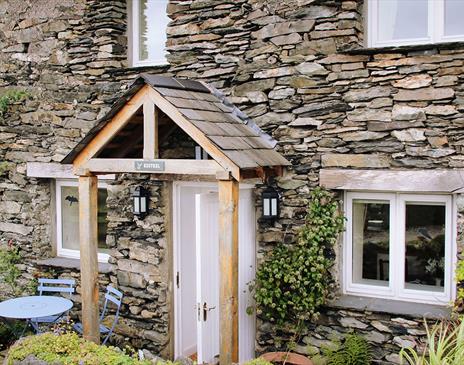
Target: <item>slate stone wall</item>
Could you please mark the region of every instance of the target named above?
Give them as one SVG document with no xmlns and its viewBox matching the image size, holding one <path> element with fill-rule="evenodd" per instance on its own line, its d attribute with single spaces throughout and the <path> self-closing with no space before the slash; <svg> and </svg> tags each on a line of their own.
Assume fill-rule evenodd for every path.
<svg viewBox="0 0 464 365">
<path fill-rule="evenodd" d="M 49 207 L 51 201 L 49 181 L 26 178 L 25 161 L 59 161 L 92 126 L 137 73 L 145 71 L 204 80 L 218 88 L 279 142 L 278 148 L 294 165 L 278 183 L 283 196 L 281 217 L 273 227 L 262 223 L 259 227 L 259 257 L 280 241 L 292 242 L 305 214 L 307 199 L 312 188 L 318 185 L 318 172 L 321 167 L 420 169 L 462 168 L 463 102 L 464 89 L 462 83 L 464 48 L 459 43 L 451 46 L 373 50 L 363 50 L 362 1 L 323 0 L 213 0 L 171 1 L 168 11 L 172 21 L 168 29 L 169 68 L 127 68 L 126 10 L 124 1 L 63 0 L 59 5 L 50 0 L 0 2 L 0 85 L 3 89 L 26 89 L 30 95 L 26 101 L 14 106 L 0 122 L 0 160 L 9 162 L 0 182 L 0 232 L 3 242 L 12 239 L 21 247 L 26 278 L 33 276 L 35 258 L 52 256 Z M 166 185 L 138 176 L 124 176 L 110 186 L 108 243 L 113 247 L 112 263 L 118 267 L 106 280 L 122 287 L 127 295 L 120 336 L 130 338 L 134 346 L 147 346 L 156 351 L 170 352 L 166 333 L 171 323 L 165 267 L 167 263 L 165 209 L 163 203 L 150 217 L 150 226 L 133 218 L 130 213 L 129 187 L 139 182 L 149 187 L 156 202 L 167 196 Z M 314 338 L 323 341 L 351 328 L 372 335 L 372 342 L 384 350 L 375 357 L 391 362 L 402 340 L 423 334 L 416 324 L 384 314 L 333 311 L 328 309 L 326 320 L 317 326 L 308 324 Z M 287 334 L 275 334 L 268 324 L 259 323 L 258 350 L 279 348 L 279 336 L 286 338 Z M 318 347 L 319 342 L 304 337 L 297 350 L 306 354 L 308 345 Z M 462 204 L 458 206 L 458 243 L 462 246 Z M 388 327 L 379 329 L 376 321 Z M 362 324 L 343 318 L 354 318 Z"/>
</svg>

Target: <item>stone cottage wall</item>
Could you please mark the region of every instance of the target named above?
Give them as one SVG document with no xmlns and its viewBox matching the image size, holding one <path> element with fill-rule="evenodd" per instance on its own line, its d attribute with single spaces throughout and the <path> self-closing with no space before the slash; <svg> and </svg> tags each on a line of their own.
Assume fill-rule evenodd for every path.
<svg viewBox="0 0 464 365">
<path fill-rule="evenodd" d="M 362 1 L 244 1 L 228 2 L 198 1 L 191 4 L 174 5 L 170 8 L 173 20 L 169 29 L 172 70 L 178 76 L 206 80 L 227 93 L 233 102 L 254 119 L 260 127 L 279 141 L 278 149 L 294 163 L 285 176 L 277 181 L 283 195 L 281 216 L 274 226 L 260 223 L 259 257 L 279 242 L 292 242 L 305 214 L 307 200 L 311 189 L 319 184 L 319 168 L 409 169 L 462 168 L 463 94 L 462 78 L 464 50 L 462 46 L 367 50 L 362 48 Z M 326 308 L 318 323 L 308 323 L 306 334 L 299 342 L 297 351 L 306 354 L 318 353 L 322 345 L 350 331 L 362 332 L 374 346 L 376 362 L 398 362 L 397 352 L 404 345 L 416 346 L 424 332 L 421 318 L 353 310 L 341 310 Z M 276 331 L 270 324 L 258 321 L 258 352 L 285 348 L 285 340 L 291 337 L 288 333 Z M 462 227 L 462 214 L 458 213 L 458 226 Z M 458 234 L 458 245 L 462 246 L 462 234 Z"/>
<path fill-rule="evenodd" d="M 37 261 L 54 255 L 51 205 L 53 201 L 50 180 L 26 177 L 26 162 L 59 162 L 109 108 L 140 70 L 127 69 L 126 52 L 126 1 L 49 0 L 29 1 L 12 0 L 0 2 L 0 94 L 8 90 L 25 90 L 28 95 L 25 100 L 12 106 L 0 120 L 0 162 L 5 161 L 8 167 L 0 178 L 0 244 L 4 248 L 8 241 L 19 247 L 23 260 L 20 266 L 24 273 L 21 281 L 25 284 L 39 276 L 62 277 L 73 277 L 77 279 L 77 295 L 73 296 L 75 315 L 80 309 L 80 294 L 79 270 L 60 266 L 38 265 Z M 168 304 L 165 271 L 161 271 L 164 249 L 157 246 L 162 243 L 159 238 L 165 232 L 161 223 L 149 221 L 163 215 L 154 213 L 142 228 L 130 213 L 129 183 L 122 180 L 110 186 L 108 197 L 108 244 L 113 248 L 112 271 L 100 274 L 101 293 L 109 282 L 122 289 L 125 295 L 121 321 L 117 328 L 116 340 L 160 352 L 167 346 Z M 153 183 L 153 202 L 161 193 L 159 184 Z M 157 68 L 152 72 L 163 72 L 164 68 Z"/>
<path fill-rule="evenodd" d="M 25 161 L 59 161 L 85 133 L 138 72 L 146 71 L 204 80 L 218 88 L 279 142 L 278 148 L 294 165 L 277 183 L 283 195 L 281 217 L 272 227 L 262 222 L 259 227 L 259 258 L 279 242 L 292 242 L 305 214 L 307 200 L 311 189 L 319 183 L 319 168 L 417 169 L 462 168 L 463 100 L 462 80 L 464 53 L 462 45 L 371 50 L 363 49 L 362 1 L 324 0 L 211 0 L 171 1 L 168 10 L 172 21 L 168 29 L 169 70 L 157 68 L 131 69 L 126 65 L 125 10 L 124 1 L 65 0 L 55 7 L 52 1 L 4 1 L 0 5 L 0 86 L 7 88 L 27 88 L 31 96 L 18 110 L 0 121 L 0 157 L 10 163 L 10 169 L 0 182 L 0 231 L 3 239 L 12 238 L 21 245 L 30 275 L 34 256 L 51 254 L 49 218 L 41 213 L 47 209 L 50 200 L 48 182 L 25 177 Z M 109 244 L 114 247 L 113 263 L 119 267 L 109 279 L 129 292 L 123 317 L 127 327 L 121 335 L 133 338 L 134 345 L 148 345 L 157 351 L 167 344 L 165 334 L 170 320 L 164 280 L 156 281 L 155 262 L 166 260 L 163 223 L 158 221 L 164 210 L 153 213 L 154 226 L 147 226 L 130 216 L 127 204 L 128 187 L 141 181 L 150 188 L 156 200 L 167 194 L 165 185 L 126 176 L 111 186 L 109 200 Z M 321 343 L 351 329 L 365 333 L 377 349 L 376 359 L 392 362 L 401 345 L 423 334 L 417 319 L 351 310 L 339 311 L 328 307 L 319 324 L 308 324 L 309 336 L 304 337 L 297 348 L 301 353 L 315 352 Z M 280 348 L 288 334 L 275 332 L 269 324 L 259 322 L 258 351 Z M 458 213 L 458 243 L 462 245 L 463 214 Z M 139 255 L 140 247 L 150 253 L 148 259 Z"/>
</svg>

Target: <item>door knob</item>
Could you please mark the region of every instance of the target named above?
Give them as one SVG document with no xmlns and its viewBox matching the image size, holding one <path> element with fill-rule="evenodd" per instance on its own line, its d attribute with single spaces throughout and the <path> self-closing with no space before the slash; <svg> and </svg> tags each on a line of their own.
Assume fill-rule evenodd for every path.
<svg viewBox="0 0 464 365">
<path fill-rule="evenodd" d="M 208 307 L 206 302 L 204 302 L 203 307 L 203 320 L 206 321 L 207 319 L 207 313 L 211 310 L 215 309 L 216 308 L 215 306 L 211 307 Z"/>
</svg>

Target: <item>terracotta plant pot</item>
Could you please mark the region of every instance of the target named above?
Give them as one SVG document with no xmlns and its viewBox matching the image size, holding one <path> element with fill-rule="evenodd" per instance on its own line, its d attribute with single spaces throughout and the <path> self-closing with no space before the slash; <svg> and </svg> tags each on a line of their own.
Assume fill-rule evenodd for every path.
<svg viewBox="0 0 464 365">
<path fill-rule="evenodd" d="M 269 352 L 260 356 L 260 358 L 273 363 L 286 363 L 296 365 L 313 365 L 312 361 L 306 357 L 302 355 L 290 352 Z"/>
</svg>

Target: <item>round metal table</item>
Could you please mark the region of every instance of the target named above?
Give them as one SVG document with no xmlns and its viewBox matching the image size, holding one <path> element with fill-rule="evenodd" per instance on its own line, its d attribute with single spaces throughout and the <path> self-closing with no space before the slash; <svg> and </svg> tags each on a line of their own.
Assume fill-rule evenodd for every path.
<svg viewBox="0 0 464 365">
<path fill-rule="evenodd" d="M 0 303 L 0 316 L 2 317 L 14 319 L 23 319 L 27 320 L 27 323 L 32 326 L 37 332 L 38 330 L 37 326 L 33 323 L 32 319 L 62 314 L 72 308 L 73 304 L 72 300 L 56 296 L 25 296 L 27 297 L 22 297 L 6 300 Z"/>
</svg>

